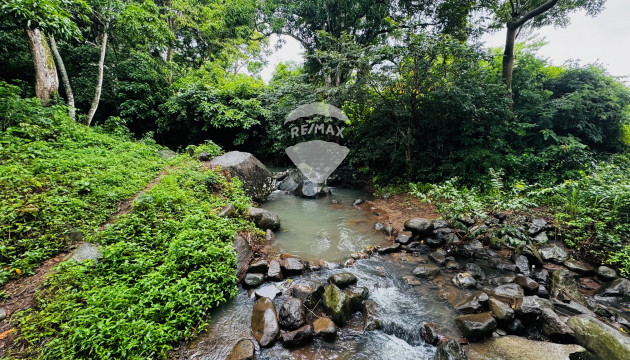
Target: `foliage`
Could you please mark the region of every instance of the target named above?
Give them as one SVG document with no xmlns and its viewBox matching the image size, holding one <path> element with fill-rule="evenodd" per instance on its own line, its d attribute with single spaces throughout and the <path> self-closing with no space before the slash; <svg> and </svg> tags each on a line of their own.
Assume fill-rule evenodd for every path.
<svg viewBox="0 0 630 360">
<path fill-rule="evenodd" d="M 1 242 L 0 249 L 0 283 L 4 283 L 19 272 L 26 276 L 32 274 L 34 269 L 40 262 L 53 256 L 67 246 L 71 229 L 76 229 L 87 235 L 91 233 L 117 210 L 118 202 L 128 198 L 142 189 L 157 173 L 164 163 L 158 155 L 159 147 L 132 142 L 127 139 L 93 131 L 74 123 L 66 116 L 67 108 L 60 106 L 42 107 L 37 99 L 21 99 L 13 88 L 0 83 L 0 91 L 4 96 L 0 97 L 0 121 L 5 131 L 0 131 L 0 231 Z"/>
<path fill-rule="evenodd" d="M 24 314 L 20 322 L 24 338 L 40 359 L 121 359 L 166 358 L 167 353 L 177 341 L 194 336 L 207 325 L 209 311 L 236 295 L 235 255 L 232 250 L 232 241 L 236 231 L 252 227 L 244 220 L 217 217 L 216 212 L 229 203 L 234 203 L 241 215 L 249 206 L 249 199 L 244 196 L 237 178 L 227 179 L 219 172 L 203 170 L 202 165 L 184 155 L 176 161 L 176 168 L 161 178 L 160 182 L 134 202 L 131 212 L 120 218 L 103 232 L 94 235 L 89 238 L 103 245 L 103 257 L 94 265 L 90 262 L 80 264 L 64 263 L 48 281 L 37 308 Z M 220 184 L 221 193 L 207 191 L 209 183 Z"/>
</svg>

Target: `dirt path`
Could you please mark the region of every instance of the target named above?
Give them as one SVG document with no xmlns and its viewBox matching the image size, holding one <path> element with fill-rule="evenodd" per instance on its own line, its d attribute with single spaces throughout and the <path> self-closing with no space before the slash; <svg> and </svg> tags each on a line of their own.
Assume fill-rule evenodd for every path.
<svg viewBox="0 0 630 360">
<path fill-rule="evenodd" d="M 52 258 L 45 261 L 40 267 L 35 270 L 35 274 L 31 276 L 18 278 L 7 283 L 2 290 L 6 295 L 7 299 L 0 304 L 0 309 L 6 309 L 6 318 L 0 321 L 0 356 L 2 356 L 9 350 L 16 350 L 14 342 L 17 332 L 11 320 L 13 315 L 34 305 L 35 297 L 37 291 L 46 279 L 48 274 L 74 250 L 80 246 L 83 242 L 78 242 L 69 245 L 69 249 Z M 102 231 L 110 224 L 114 223 L 119 217 L 129 213 L 131 210 L 133 202 L 160 182 L 163 176 L 169 173 L 170 168 L 165 168 L 141 191 L 131 198 L 123 201 L 119 204 L 118 210 L 107 219 L 107 221 L 100 225 L 98 230 Z"/>
<path fill-rule="evenodd" d="M 434 205 L 424 203 L 420 200 L 408 194 L 402 194 L 398 195 L 395 195 L 387 199 L 376 199 L 367 203 L 376 209 L 372 211 L 381 213 L 395 230 L 403 229 L 405 221 L 414 218 L 438 219 L 441 215 L 437 213 Z"/>
</svg>

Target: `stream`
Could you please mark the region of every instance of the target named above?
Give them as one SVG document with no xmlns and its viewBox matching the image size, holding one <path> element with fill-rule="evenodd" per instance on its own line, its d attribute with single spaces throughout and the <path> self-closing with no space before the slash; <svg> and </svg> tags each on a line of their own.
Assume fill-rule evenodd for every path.
<svg viewBox="0 0 630 360">
<path fill-rule="evenodd" d="M 355 313 L 353 319 L 344 327 L 339 329 L 336 340 L 329 342 L 316 338 L 311 344 L 295 349 L 287 349 L 278 342 L 270 348 L 260 349 L 257 344 L 256 359 L 390 359 L 395 360 L 416 359 L 434 359 L 435 348 L 424 343 L 420 336 L 420 328 L 426 320 L 433 322 L 443 329 L 453 328 L 454 309 L 438 295 L 439 287 L 430 282 L 417 286 L 408 285 L 403 277 L 412 275 L 412 271 L 422 258 L 407 256 L 376 255 L 368 259 L 357 261 L 352 267 L 322 270 L 317 272 L 307 272 L 299 278 L 317 279 L 324 284 L 332 273 L 351 272 L 358 278 L 358 285 L 369 289 L 369 298 L 378 304 L 378 315 L 384 322 L 381 330 L 364 332 L 361 313 Z M 384 235 L 374 231 L 374 224 L 378 218 L 368 207 L 353 206 L 354 199 L 366 198 L 367 194 L 355 190 L 333 189 L 333 195 L 315 200 L 275 192 L 263 208 L 276 212 L 281 219 L 282 227 L 277 233 L 275 241 L 268 250 L 271 256 L 275 253 L 289 253 L 307 260 L 321 259 L 337 263 L 367 245 L 383 245 L 391 242 Z M 224 360 L 238 340 L 246 338 L 252 339 L 250 323 L 255 297 L 253 291 L 240 288 L 239 296 L 212 312 L 209 329 L 183 348 L 177 351 L 180 359 Z M 295 279 L 287 279 L 278 283 L 267 282 L 285 291 Z M 286 292 L 274 300 L 277 310 L 286 298 Z M 333 198 L 340 204 L 332 204 Z"/>
</svg>

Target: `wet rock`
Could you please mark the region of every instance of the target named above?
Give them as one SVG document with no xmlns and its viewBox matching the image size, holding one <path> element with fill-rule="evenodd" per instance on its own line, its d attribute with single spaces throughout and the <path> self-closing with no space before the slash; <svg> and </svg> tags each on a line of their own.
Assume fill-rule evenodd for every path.
<svg viewBox="0 0 630 360">
<path fill-rule="evenodd" d="M 255 360 L 255 345 L 253 341 L 248 339 L 242 339 L 234 346 L 232 350 L 229 354 L 226 360 Z"/>
<path fill-rule="evenodd" d="M 383 254 L 388 254 L 396 252 L 400 250 L 401 246 L 399 243 L 397 243 L 391 246 L 383 247 L 380 248 L 376 251 L 380 254 L 385 255 Z"/>
<path fill-rule="evenodd" d="M 583 276 L 588 276 L 594 273 L 595 269 L 590 265 L 582 261 L 570 260 L 566 260 L 563 265 L 567 268 L 567 269 L 576 273 Z"/>
<path fill-rule="evenodd" d="M 384 224 L 379 222 L 375 224 L 375 230 L 379 231 L 385 235 L 388 236 L 392 236 L 393 232 L 394 232 L 393 227 L 389 224 Z"/>
<path fill-rule="evenodd" d="M 413 286 L 417 286 L 422 285 L 422 282 L 417 279 L 416 277 L 412 276 L 404 276 L 403 279 L 407 284 Z"/>
<path fill-rule="evenodd" d="M 516 272 L 517 270 L 517 268 L 515 264 L 509 263 L 500 262 L 495 264 L 495 268 L 502 271 L 509 272 Z"/>
<path fill-rule="evenodd" d="M 547 284 L 549 280 L 549 273 L 547 270 L 541 269 L 542 270 L 537 270 L 535 271 L 531 274 L 532 278 L 538 282 L 540 284 Z"/>
<path fill-rule="evenodd" d="M 363 302 L 363 325 L 364 331 L 370 331 L 377 330 L 382 328 L 383 323 L 378 314 L 377 308 L 378 308 L 377 303 L 371 300 L 367 300 Z"/>
<path fill-rule="evenodd" d="M 475 255 L 477 253 L 484 250 L 483 245 L 479 240 L 474 240 L 462 246 L 463 250 L 464 249 L 467 256 L 467 257 L 471 257 Z"/>
<path fill-rule="evenodd" d="M 517 284 L 511 283 L 509 284 L 501 285 L 497 287 L 493 290 L 494 295 L 499 296 L 508 297 L 523 297 L 524 295 L 524 291 L 522 287 Z"/>
<path fill-rule="evenodd" d="M 442 219 L 438 219 L 438 220 L 433 221 L 433 228 L 435 229 L 446 228 L 450 228 L 451 226 L 448 222 Z"/>
<path fill-rule="evenodd" d="M 601 266 L 597 268 L 596 272 L 597 276 L 606 281 L 610 281 L 616 279 L 618 276 L 616 272 L 612 269 L 606 266 Z"/>
<path fill-rule="evenodd" d="M 497 325 L 495 320 L 489 312 L 484 313 L 463 315 L 455 318 L 455 324 L 464 337 L 471 340 L 479 340 L 491 336 Z"/>
<path fill-rule="evenodd" d="M 311 325 L 305 325 L 293 331 L 281 331 L 281 339 L 283 344 L 288 347 L 294 347 L 302 345 L 311 341 L 313 337 L 313 331 Z"/>
<path fill-rule="evenodd" d="M 512 320 L 514 317 L 514 310 L 507 304 L 495 298 L 490 297 L 488 301 L 489 308 L 493 316 L 498 320 L 503 322 Z"/>
<path fill-rule="evenodd" d="M 265 233 L 265 242 L 268 244 L 272 243 L 275 239 L 275 235 L 273 231 L 269 229 L 267 229 Z"/>
<path fill-rule="evenodd" d="M 481 291 L 479 291 L 474 293 L 467 298 L 462 301 L 454 306 L 455 309 L 465 314 L 475 313 L 480 310 L 485 306 L 489 299 L 488 295 Z"/>
<path fill-rule="evenodd" d="M 446 262 L 447 262 L 445 253 L 442 251 L 437 251 L 432 253 L 431 253 L 428 255 L 429 259 L 437 264 L 442 266 L 446 264 Z"/>
<path fill-rule="evenodd" d="M 239 235 L 236 235 L 233 241 L 233 248 L 237 258 L 237 276 L 239 280 L 242 280 L 247 272 L 249 260 L 253 254 L 251 247 L 247 239 Z"/>
<path fill-rule="evenodd" d="M 523 255 L 515 255 L 513 258 L 516 268 L 518 273 L 528 276 L 530 275 L 530 265 L 528 259 Z"/>
<path fill-rule="evenodd" d="M 265 275 L 260 273 L 249 273 L 245 275 L 245 277 L 242 284 L 246 287 L 252 288 L 257 287 L 264 283 L 265 279 Z"/>
<path fill-rule="evenodd" d="M 344 267 L 347 268 L 353 266 L 355 264 L 356 260 L 352 258 L 345 260 L 344 263 Z"/>
<path fill-rule="evenodd" d="M 544 335 L 554 342 L 561 343 L 572 343 L 574 340 L 574 333 L 560 318 L 551 308 L 544 308 L 541 312 L 541 330 Z"/>
<path fill-rule="evenodd" d="M 458 273 L 452 280 L 453 284 L 454 284 L 459 287 L 464 288 L 473 288 L 477 286 L 477 282 L 471 273 Z"/>
<path fill-rule="evenodd" d="M 253 309 L 251 323 L 252 332 L 255 338 L 261 347 L 267 347 L 273 345 L 280 331 L 276 310 L 271 299 L 266 297 L 262 297 L 256 301 Z"/>
<path fill-rule="evenodd" d="M 398 234 L 396 238 L 395 237 L 395 242 L 400 244 L 402 245 L 406 245 L 411 241 L 412 237 L 408 235 L 404 234 Z"/>
<path fill-rule="evenodd" d="M 264 202 L 273 190 L 273 181 L 271 172 L 257 159 L 252 154 L 237 151 L 233 151 L 213 159 L 210 164 L 214 166 L 221 166 L 226 169 L 228 169 L 233 176 L 237 176 L 241 181 L 246 194 L 252 197 L 255 201 Z"/>
<path fill-rule="evenodd" d="M 350 302 L 346 293 L 333 284 L 331 284 L 327 286 L 326 285 L 323 300 L 324 306 L 328 315 L 330 316 L 335 323 L 341 326 L 345 325 L 350 318 L 352 314 L 350 306 Z"/>
<path fill-rule="evenodd" d="M 484 280 L 485 278 L 485 274 L 484 272 L 479 265 L 472 263 L 466 263 L 465 268 L 466 272 L 471 273 L 476 280 Z"/>
<path fill-rule="evenodd" d="M 442 239 L 440 238 L 429 237 L 424 240 L 424 244 L 433 249 L 438 248 L 444 245 L 445 243 L 446 242 Z"/>
<path fill-rule="evenodd" d="M 533 294 L 541 298 L 549 299 L 550 297 L 550 296 L 547 290 L 544 286 L 539 286 L 535 294 Z"/>
<path fill-rule="evenodd" d="M 560 312 L 571 316 L 584 314 L 586 315 L 595 316 L 594 312 L 592 312 L 589 308 L 578 303 L 574 301 L 567 302 L 561 301 L 557 299 L 551 299 L 551 301 L 554 306 L 554 308 Z"/>
<path fill-rule="evenodd" d="M 437 325 L 431 322 L 425 322 L 420 330 L 421 337 L 430 345 L 437 345 L 444 337 L 441 332 L 438 328 Z"/>
<path fill-rule="evenodd" d="M 313 332 L 316 337 L 320 337 L 328 341 L 332 340 L 336 337 L 337 333 L 337 328 L 333 321 L 329 318 L 325 317 L 320 317 L 313 322 Z"/>
<path fill-rule="evenodd" d="M 505 336 L 482 343 L 471 344 L 467 347 L 466 352 L 469 360 L 579 360 L 577 359 L 585 360 L 589 359 L 589 355 L 583 347 L 574 344 L 570 345 L 557 344 L 546 342 L 529 340 L 525 338 L 514 336 Z"/>
<path fill-rule="evenodd" d="M 267 260 L 262 259 L 254 262 L 249 265 L 248 272 L 251 273 L 259 273 L 266 274 L 268 270 L 268 264 Z"/>
<path fill-rule="evenodd" d="M 509 334 L 516 335 L 520 335 L 524 333 L 525 331 L 525 327 L 523 323 L 520 319 L 516 318 L 515 318 L 507 325 L 506 329 L 508 333 Z"/>
<path fill-rule="evenodd" d="M 348 289 L 344 290 L 346 294 L 349 307 L 352 314 L 362 309 L 362 305 L 364 300 L 368 298 L 369 292 L 368 288 L 363 287 L 355 287 Z"/>
<path fill-rule="evenodd" d="M 306 198 L 316 199 L 327 195 L 330 193 L 330 189 L 323 184 L 315 183 L 309 180 L 303 180 L 293 192 L 294 195 Z"/>
<path fill-rule="evenodd" d="M 433 228 L 433 224 L 431 220 L 420 218 L 415 218 L 405 221 L 404 226 L 405 230 L 410 231 L 415 235 L 426 236 L 431 235 Z"/>
<path fill-rule="evenodd" d="M 455 233 L 453 229 L 447 228 L 441 228 L 439 229 L 435 229 L 432 234 L 431 238 L 435 239 L 439 242 L 437 243 L 443 244 L 458 243 L 460 240 L 456 233 Z"/>
<path fill-rule="evenodd" d="M 455 261 L 448 261 L 446 265 L 445 264 L 446 269 L 453 271 L 459 270 L 460 268 L 460 264 Z"/>
<path fill-rule="evenodd" d="M 284 279 L 281 267 L 280 262 L 276 260 L 271 260 L 268 265 L 267 278 L 272 281 L 282 281 Z"/>
<path fill-rule="evenodd" d="M 324 291 L 324 286 L 321 282 L 313 280 L 303 279 L 304 280 L 299 280 L 294 283 L 291 288 L 291 296 L 300 299 L 306 307 L 312 310 L 318 305 L 321 305 L 322 298 Z"/>
<path fill-rule="evenodd" d="M 514 275 L 504 275 L 506 276 L 501 276 L 495 277 L 490 280 L 490 283 L 496 286 L 504 285 L 509 284 L 514 282 L 516 278 Z"/>
<path fill-rule="evenodd" d="M 539 287 L 539 284 L 535 281 L 527 276 L 520 275 L 516 277 L 515 282 L 518 285 L 522 287 L 526 294 L 534 294 L 538 291 Z"/>
<path fill-rule="evenodd" d="M 274 231 L 280 228 L 280 220 L 276 214 L 270 211 L 263 209 L 259 208 L 251 207 L 248 212 L 249 215 L 256 226 L 263 230 L 271 229 L 270 230 Z"/>
<path fill-rule="evenodd" d="M 526 319 L 534 319 L 540 315 L 543 309 L 553 309 L 553 305 L 550 300 L 540 298 L 536 296 L 525 296 L 522 300 L 516 302 L 515 310 L 518 315 Z"/>
<path fill-rule="evenodd" d="M 282 293 L 281 289 L 274 285 L 269 285 L 258 288 L 255 292 L 255 296 L 258 298 L 266 297 L 272 300 L 278 295 Z"/>
<path fill-rule="evenodd" d="M 557 298 L 567 298 L 589 308 L 588 303 L 582 294 L 578 290 L 577 275 L 574 273 L 567 270 L 558 270 L 553 272 L 551 290 L 551 296 Z"/>
<path fill-rule="evenodd" d="M 544 230 L 547 225 L 547 221 L 545 219 L 541 218 L 536 218 L 532 220 L 528 230 L 530 236 L 535 236 L 537 235 Z"/>
<path fill-rule="evenodd" d="M 627 360 L 630 353 L 630 338 L 618 331 L 609 327 L 600 321 L 592 317 L 585 315 L 579 315 L 570 318 L 567 324 L 574 332 L 576 342 L 583 347 L 599 356 L 601 359 L 612 360 Z"/>
<path fill-rule="evenodd" d="M 549 240 L 547 233 L 543 231 L 534 237 L 534 242 L 538 244 L 544 244 L 548 242 Z"/>
<path fill-rule="evenodd" d="M 436 351 L 435 360 L 466 360 L 467 358 L 462 349 L 459 343 L 455 340 L 449 340 L 439 345 Z"/>
<path fill-rule="evenodd" d="M 280 263 L 282 268 L 283 272 L 284 275 L 289 276 L 299 275 L 303 272 L 305 268 L 303 264 L 297 258 L 291 257 L 289 257 L 285 259 Z"/>
<path fill-rule="evenodd" d="M 416 277 L 421 278 L 432 278 L 439 274 L 440 271 L 438 267 L 432 264 L 423 264 L 416 267 L 413 271 L 413 273 Z"/>
<path fill-rule="evenodd" d="M 607 297 L 630 297 L 630 280 L 623 278 L 619 278 L 603 286 L 598 290 L 597 295 Z"/>
<path fill-rule="evenodd" d="M 331 275 L 328 279 L 328 282 L 336 285 L 340 288 L 344 288 L 348 286 L 353 285 L 357 283 L 357 279 L 356 276 L 350 273 L 345 272 L 343 273 L 339 273 Z"/>
<path fill-rule="evenodd" d="M 568 259 L 568 255 L 564 249 L 555 244 L 551 244 L 546 246 L 542 247 L 538 250 L 540 255 L 544 261 L 547 261 L 560 264 Z"/>
<path fill-rule="evenodd" d="M 281 306 L 278 313 L 279 321 L 280 326 L 290 330 L 294 330 L 304 325 L 306 320 L 305 311 L 303 305 L 302 300 L 295 298 L 287 298 Z"/>
<path fill-rule="evenodd" d="M 365 201 L 361 199 L 356 199 L 353 203 L 354 206 L 357 206 L 363 204 Z"/>
</svg>

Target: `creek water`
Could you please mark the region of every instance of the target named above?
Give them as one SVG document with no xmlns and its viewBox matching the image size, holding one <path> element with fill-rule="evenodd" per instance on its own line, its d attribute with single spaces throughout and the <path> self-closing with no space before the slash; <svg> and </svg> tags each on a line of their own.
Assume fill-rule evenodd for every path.
<svg viewBox="0 0 630 360">
<path fill-rule="evenodd" d="M 345 327 L 339 329 L 337 338 L 330 342 L 316 338 L 311 344 L 295 349 L 287 349 L 278 342 L 271 348 L 257 348 L 256 359 L 371 359 L 414 360 L 434 358 L 435 348 L 424 343 L 420 336 L 420 329 L 425 321 L 435 322 L 442 329 L 453 329 L 454 309 L 438 295 L 440 288 L 432 282 L 424 282 L 419 286 L 409 285 L 403 278 L 412 275 L 412 271 L 423 258 L 406 255 L 376 255 L 368 259 L 358 261 L 350 268 L 327 269 L 316 272 L 308 272 L 298 278 L 316 279 L 325 284 L 332 273 L 351 272 L 358 278 L 358 285 L 369 289 L 369 299 L 377 303 L 378 315 L 383 321 L 382 330 L 364 332 L 361 313 L 357 313 Z M 365 198 L 366 194 L 357 191 L 333 189 L 333 196 L 314 200 L 277 193 L 263 207 L 279 214 L 282 224 L 282 228 L 270 250 L 282 253 L 287 252 L 304 259 L 320 259 L 330 261 L 338 261 L 368 245 L 391 242 L 383 235 L 375 232 L 373 215 L 370 210 L 352 206 L 355 198 Z M 237 297 L 212 312 L 209 329 L 195 340 L 177 351 L 175 358 L 185 359 L 223 360 L 238 341 L 245 338 L 253 339 L 250 325 L 253 305 L 256 299 L 252 291 L 241 289 Z M 284 292 L 274 300 L 277 310 L 287 296 L 287 290 L 293 281 L 299 280 L 295 278 L 276 283 L 267 282 L 264 286 L 273 284 Z M 337 199 L 341 204 L 331 204 L 331 199 Z"/>
</svg>

